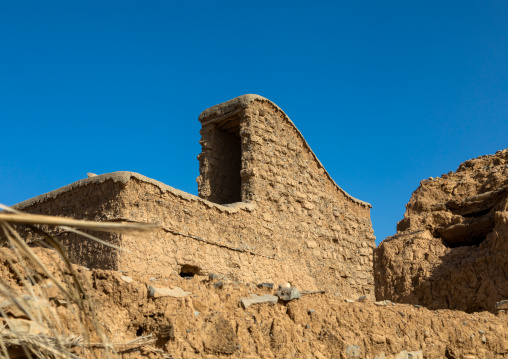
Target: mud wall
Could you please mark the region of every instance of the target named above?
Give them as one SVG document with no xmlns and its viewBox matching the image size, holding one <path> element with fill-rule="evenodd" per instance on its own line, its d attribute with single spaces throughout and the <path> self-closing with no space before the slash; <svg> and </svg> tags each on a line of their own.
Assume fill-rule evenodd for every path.
<svg viewBox="0 0 508 359">
<path fill-rule="evenodd" d="M 84 179 L 48 193 L 28 200 L 18 204 L 12 207 L 28 213 L 59 216 L 96 221 L 112 221 L 116 219 L 122 205 L 119 195 L 124 188 L 123 183 L 114 175 Z M 116 250 L 72 232 L 52 227 L 42 226 L 40 229 L 59 239 L 67 250 L 67 253 L 72 261 L 91 268 L 98 268 L 118 270 L 118 254 Z M 21 226 L 17 226 L 18 231 L 32 246 L 43 246 L 40 242 L 44 242 L 44 237 L 38 233 Z M 120 235 L 115 233 L 86 231 L 90 234 L 115 245 L 120 245 Z"/>
<path fill-rule="evenodd" d="M 456 172 L 450 172 L 439 177 L 423 180 L 412 196 L 403 219 L 398 223 L 397 234 L 384 240 L 376 250 L 374 270 L 376 283 L 376 298 L 423 305 L 432 309 L 456 309 L 470 312 L 487 310 L 496 312 L 496 303 L 508 298 L 508 150 L 502 150 L 493 155 L 483 156 L 469 160 L 460 165 Z"/>
<path fill-rule="evenodd" d="M 375 245 L 370 216 L 370 205 L 350 196 L 337 186 L 317 159 L 301 134 L 283 111 L 270 101 L 258 96 L 243 96 L 205 111 L 200 117 L 203 127 L 201 131 L 202 153 L 197 157 L 200 161 L 199 193 L 202 198 L 213 198 L 216 171 L 224 161 L 222 136 L 216 136 L 218 132 L 236 134 L 241 140 L 241 201 L 256 204 L 259 230 L 255 237 L 263 243 L 276 243 L 286 257 L 300 258 L 311 271 L 325 272 L 327 276 L 339 278 L 342 283 L 347 282 L 348 286 L 361 288 L 372 284 L 372 258 Z M 320 261 L 322 268 L 315 267 L 314 261 Z M 315 277 L 321 277 L 315 272 Z"/>
<path fill-rule="evenodd" d="M 20 206 L 30 212 L 69 215 L 79 218 L 161 223 L 163 230 L 149 234 L 122 234 L 118 237 L 108 237 L 128 250 L 117 254 L 114 265 L 105 260 L 102 264 L 90 259 L 102 257 L 111 249 L 96 248 L 84 242 L 71 249 L 78 262 L 91 266 L 123 270 L 137 275 L 146 274 L 161 276 L 189 271 L 199 274 L 215 273 L 230 279 L 248 282 L 289 282 L 304 289 L 321 289 L 337 291 L 344 295 L 373 295 L 372 255 L 375 245 L 370 216 L 370 205 L 351 197 L 335 184 L 289 118 L 273 103 L 259 96 L 244 96 L 204 112 L 200 119 L 203 125 L 201 143 L 199 189 L 200 197 L 190 195 L 135 173 L 121 172 L 90 178 L 51 199 L 50 211 L 46 211 L 46 198 Z M 82 203 L 97 202 L 92 209 L 80 211 L 66 205 L 71 202 Z M 86 194 L 76 190 L 80 185 L 91 188 Z"/>
</svg>

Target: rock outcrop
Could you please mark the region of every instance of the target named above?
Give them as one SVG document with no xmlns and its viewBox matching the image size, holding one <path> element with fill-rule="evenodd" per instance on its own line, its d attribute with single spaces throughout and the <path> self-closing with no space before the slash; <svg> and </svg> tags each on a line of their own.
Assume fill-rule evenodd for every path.
<svg viewBox="0 0 508 359">
<path fill-rule="evenodd" d="M 397 224 L 397 233 L 383 241 L 376 250 L 374 264 L 376 295 L 377 300 L 389 299 L 393 301 L 424 305 L 429 308 L 443 308 L 463 310 L 469 312 L 486 310 L 495 311 L 497 302 L 508 298 L 508 148 L 493 155 L 483 156 L 463 162 L 456 171 L 423 181 L 414 193 L 406 207 L 404 218 Z"/>
</svg>

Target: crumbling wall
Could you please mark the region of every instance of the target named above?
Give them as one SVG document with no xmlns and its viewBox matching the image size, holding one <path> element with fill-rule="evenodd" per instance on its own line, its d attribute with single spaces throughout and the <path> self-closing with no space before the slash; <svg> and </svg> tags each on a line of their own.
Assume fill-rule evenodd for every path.
<svg viewBox="0 0 508 359">
<path fill-rule="evenodd" d="M 508 358 L 508 314 L 500 312 L 497 316 L 489 312 L 469 313 L 446 310 L 435 311 L 398 303 L 346 300 L 332 292 L 302 294 L 300 298 L 286 302 L 273 300 L 275 288 L 258 287 L 245 283 L 200 277 L 182 278 L 176 275 L 161 279 L 103 270 L 87 270 L 78 266 L 73 267 L 95 309 L 95 319 L 114 343 L 120 358 L 158 358 L 255 359 L 263 358 L 372 359 L 473 359 Z M 2 310 L 10 325 L 36 340 L 38 331 L 64 333 L 67 338 L 72 334 L 83 336 L 76 305 L 46 279 L 47 274 L 37 266 L 18 262 L 11 251 L 3 249 L 0 253 L 0 279 L 27 309 L 28 316 L 12 304 L 11 298 L 2 300 Z M 66 270 L 57 270 L 65 266 L 52 251 L 37 248 L 35 252 L 39 259 L 68 291 L 74 291 L 74 277 Z M 10 357 L 19 357 L 17 347 L 13 345 L 6 345 Z M 29 273 L 32 280 L 27 288 L 27 281 L 21 280 L 15 273 Z M 246 306 L 248 299 L 257 299 L 258 303 Z M 140 342 L 144 336 L 150 336 L 153 342 Z M 96 357 L 103 358 L 107 353 L 95 351 Z M 98 337 L 94 330 L 90 335 L 91 341 Z M 45 313 L 55 313 L 40 317 L 41 306 Z M 41 293 L 42 299 L 32 297 L 35 293 Z M 119 345 L 132 341 L 130 345 Z"/>
<path fill-rule="evenodd" d="M 440 177 L 422 181 L 419 188 L 413 193 L 403 220 L 398 223 L 397 234 L 384 240 L 376 251 L 375 260 L 376 298 L 424 305 L 430 308 L 447 308 L 468 311 L 495 310 L 495 303 L 508 297 L 508 149 L 489 156 L 484 156 L 464 162 L 455 173 L 450 172 Z"/>
</svg>

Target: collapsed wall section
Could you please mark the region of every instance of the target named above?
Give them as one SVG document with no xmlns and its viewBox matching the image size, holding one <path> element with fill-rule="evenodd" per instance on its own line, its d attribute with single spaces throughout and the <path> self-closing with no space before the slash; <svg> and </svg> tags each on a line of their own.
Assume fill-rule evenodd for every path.
<svg viewBox="0 0 508 359">
<path fill-rule="evenodd" d="M 397 233 L 383 241 L 376 250 L 374 267 L 376 283 L 376 298 L 423 305 L 433 309 L 456 309 L 470 312 L 496 309 L 496 303 L 508 297 L 508 176 L 508 149 L 491 155 L 469 160 L 460 165 L 457 171 L 423 181 L 412 196 L 403 219 L 397 224 Z"/>
</svg>

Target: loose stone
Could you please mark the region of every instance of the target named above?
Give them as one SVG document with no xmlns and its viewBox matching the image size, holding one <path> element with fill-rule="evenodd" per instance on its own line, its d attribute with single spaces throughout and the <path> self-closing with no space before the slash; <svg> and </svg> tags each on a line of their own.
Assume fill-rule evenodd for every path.
<svg viewBox="0 0 508 359">
<path fill-rule="evenodd" d="M 268 283 L 262 282 L 264 283 L 260 283 L 256 285 L 260 288 L 264 288 L 273 289 L 274 285 L 274 283 Z"/>
<path fill-rule="evenodd" d="M 296 287 L 292 287 L 288 289 L 282 289 L 276 292 L 275 294 L 281 299 L 285 301 L 289 301 L 300 297 L 300 293 L 298 289 Z"/>
<path fill-rule="evenodd" d="M 348 345 L 346 349 L 346 356 L 349 358 L 359 358 L 361 355 L 361 349 L 359 346 L 355 345 Z"/>
<path fill-rule="evenodd" d="M 128 283 L 132 283 L 133 281 L 133 279 L 129 276 L 125 276 L 121 275 L 120 278 L 124 281 Z"/>
<path fill-rule="evenodd" d="M 169 296 L 178 298 L 182 298 L 192 293 L 191 292 L 187 292 L 182 289 L 178 287 L 175 287 L 171 289 L 167 288 L 159 288 L 149 285 L 148 286 L 148 291 L 151 297 L 155 298 Z"/>
<path fill-rule="evenodd" d="M 241 298 L 241 302 L 244 308 L 247 309 L 250 305 L 255 304 L 264 304 L 262 303 L 276 304 L 278 301 L 278 297 L 273 295 L 267 294 L 260 296 L 255 295 L 257 294 L 253 294 L 252 293 L 251 298 Z"/>
<path fill-rule="evenodd" d="M 214 282 L 213 287 L 214 287 L 218 289 L 222 289 L 224 286 L 224 285 L 223 281 L 220 281 L 215 283 Z"/>
</svg>

